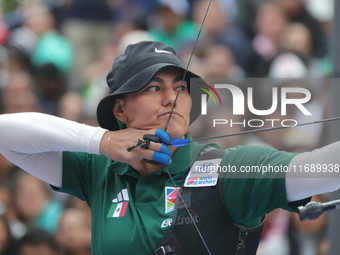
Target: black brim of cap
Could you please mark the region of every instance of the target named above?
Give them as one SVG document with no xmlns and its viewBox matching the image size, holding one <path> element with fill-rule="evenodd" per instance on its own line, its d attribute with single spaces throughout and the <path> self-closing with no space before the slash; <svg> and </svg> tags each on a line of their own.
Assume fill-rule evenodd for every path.
<svg viewBox="0 0 340 255">
<path fill-rule="evenodd" d="M 160 70 L 165 67 L 169 67 L 173 66 L 185 71 L 185 69 L 176 65 L 168 63 L 158 63 L 153 65 L 152 65 L 145 68 L 140 72 L 129 79 L 118 89 L 110 95 L 102 99 L 98 105 L 97 110 L 97 118 L 98 122 L 101 127 L 112 131 L 119 130 L 119 126 L 115 117 L 113 113 L 113 107 L 116 99 L 118 95 L 133 93 L 142 90 L 151 80 L 156 74 Z M 197 75 L 187 70 L 185 79 L 189 82 L 189 89 L 190 95 L 192 99 L 192 107 L 190 115 L 190 124 L 192 124 L 199 116 L 201 112 L 201 98 L 202 90 L 198 89 L 198 85 L 202 86 L 202 83 L 205 83 L 203 79 Z M 190 81 L 190 79 L 195 78 L 195 82 Z"/>
</svg>

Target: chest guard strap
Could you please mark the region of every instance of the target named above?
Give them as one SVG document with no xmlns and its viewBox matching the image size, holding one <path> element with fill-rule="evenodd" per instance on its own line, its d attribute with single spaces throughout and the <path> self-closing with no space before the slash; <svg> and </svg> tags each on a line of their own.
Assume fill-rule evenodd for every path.
<svg viewBox="0 0 340 255">
<path fill-rule="evenodd" d="M 233 221 L 226 208 L 224 196 L 233 196 L 233 194 L 224 194 L 223 189 L 222 175 L 220 172 L 217 185 L 208 187 L 184 187 L 184 183 L 179 191 L 182 196 L 183 201 L 177 196 L 171 227 L 159 244 L 158 248 L 152 255 L 210 255 L 207 250 L 192 221 L 194 220 L 209 250 L 212 255 L 255 255 L 260 241 L 264 220 L 263 216 L 260 225 L 254 228 L 247 228 Z M 219 158 L 223 157 L 224 150 L 216 149 L 212 149 L 201 156 L 198 160 L 206 160 Z M 184 201 L 192 216 L 189 215 L 184 205 Z"/>
</svg>

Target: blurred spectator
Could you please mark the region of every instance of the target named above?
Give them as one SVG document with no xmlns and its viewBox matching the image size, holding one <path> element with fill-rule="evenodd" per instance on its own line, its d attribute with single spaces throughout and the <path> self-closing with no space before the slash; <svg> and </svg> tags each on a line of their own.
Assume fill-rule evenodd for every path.
<svg viewBox="0 0 340 255">
<path fill-rule="evenodd" d="M 243 78 L 245 75 L 243 69 L 236 64 L 233 53 L 227 46 L 219 44 L 221 45 L 211 45 L 204 53 L 204 62 L 207 69 L 206 73 L 207 77 L 220 78 L 225 78 L 236 79 Z"/>
<path fill-rule="evenodd" d="M 73 196 L 69 196 L 68 199 L 65 204 L 65 208 L 75 208 L 81 210 L 84 214 L 85 212 L 86 222 L 87 220 L 87 225 L 91 225 L 91 210 L 89 206 L 85 201 L 81 200 L 78 198 Z"/>
<path fill-rule="evenodd" d="M 281 49 L 284 51 L 291 51 L 297 54 L 302 58 L 306 65 L 308 69 L 307 77 L 318 77 L 327 76 L 330 74 L 330 70 L 325 69 L 323 65 L 323 61 L 325 61 L 327 57 L 323 58 L 322 61 L 314 56 L 312 52 L 313 43 L 312 40 L 312 36 L 309 29 L 305 25 L 301 23 L 292 23 L 287 26 L 283 32 L 281 39 Z"/>
<path fill-rule="evenodd" d="M 193 42 L 196 38 L 198 33 L 198 27 L 195 23 L 191 21 L 186 19 L 186 15 L 188 11 L 188 3 L 185 1 L 171 1 L 165 0 L 161 1 L 160 5 L 155 11 L 154 19 L 151 25 L 150 32 L 154 39 L 162 42 L 173 47 L 175 50 L 179 50 L 184 45 L 189 42 Z"/>
<path fill-rule="evenodd" d="M 225 10 L 218 1 L 212 1 L 203 28 L 204 33 L 202 35 L 200 39 L 200 43 L 202 48 L 208 47 L 212 44 L 222 44 L 228 46 L 232 51 L 235 57 L 236 63 L 242 67 L 244 67 L 247 61 L 247 58 L 250 52 L 250 43 L 249 39 L 242 30 L 241 30 L 232 23 L 232 21 L 228 15 L 228 11 Z M 200 0 L 195 2 L 193 9 L 193 20 L 197 23 L 195 24 L 201 25 L 209 3 L 209 1 L 205 0 Z"/>
<path fill-rule="evenodd" d="M 82 117 L 83 103 L 82 99 L 79 93 L 73 92 L 67 92 L 60 100 L 58 106 L 58 116 L 66 119 L 76 121 L 80 121 Z"/>
<path fill-rule="evenodd" d="M 234 23 L 235 20 L 237 15 L 238 9 L 238 0 L 217 0 L 219 3 L 221 7 L 222 11 L 223 12 L 227 14 L 229 21 Z"/>
<path fill-rule="evenodd" d="M 151 15 L 154 11 L 158 4 L 158 0 L 147 0 L 149 1 L 141 0 L 134 0 L 134 1 L 136 4 L 141 13 L 142 16 L 147 16 Z"/>
<path fill-rule="evenodd" d="M 12 45 L 8 45 L 6 48 L 6 59 L 3 65 L 3 68 L 6 73 L 7 76 L 10 76 L 19 71 L 29 72 L 31 71 L 31 67 L 30 56 L 27 51 L 26 51 L 22 48 Z M 8 79 L 8 77 L 5 78 Z"/>
<path fill-rule="evenodd" d="M 39 102 L 38 104 L 37 98 L 32 89 L 31 81 L 31 77 L 28 73 L 24 72 L 18 72 L 10 76 L 9 82 L 4 89 L 2 95 L 2 112 L 5 113 L 30 112 L 35 112 L 40 111 Z"/>
<path fill-rule="evenodd" d="M 59 227 L 56 236 L 56 238 L 61 249 L 63 255 L 91 255 L 91 227 L 88 222 L 86 216 L 85 212 L 79 209 L 73 208 L 69 208 L 71 209 L 66 209 L 60 219 Z"/>
<path fill-rule="evenodd" d="M 12 237 L 7 221 L 0 213 L 0 255 L 12 255 L 16 254 L 16 248 L 15 241 Z"/>
<path fill-rule="evenodd" d="M 62 24 L 62 33 L 71 41 L 74 46 L 75 51 L 74 60 L 74 67 L 71 78 L 71 88 L 79 89 L 83 86 L 82 74 L 87 66 L 93 62 L 98 55 L 99 51 L 108 41 L 111 37 L 111 32 L 112 26 L 111 22 L 112 16 L 112 12 L 114 1 L 112 0 L 67 0 L 65 3 L 65 9 L 64 18 Z"/>
<path fill-rule="evenodd" d="M 31 56 L 31 61 L 37 68 L 44 64 L 51 63 L 55 65 L 59 70 L 62 74 L 66 75 L 70 72 L 73 64 L 73 47 L 71 43 L 64 37 L 59 34 L 56 28 L 55 20 L 53 15 L 45 6 L 36 4 L 25 7 L 24 24 L 38 36 L 38 40 L 35 48 Z"/>
<path fill-rule="evenodd" d="M 139 43 L 137 42 L 144 41 L 151 41 L 156 39 L 151 35 L 151 33 L 150 32 L 138 29 L 134 29 L 132 30 L 127 32 L 122 35 L 117 42 L 116 52 L 115 53 L 116 57 L 114 58 L 113 58 L 112 53 L 108 47 L 110 47 L 110 45 L 105 46 L 106 50 L 106 55 L 105 62 L 108 66 L 110 61 L 110 69 L 112 65 L 112 59 L 115 59 L 117 57 L 125 52 L 126 47 L 130 44 Z M 101 58 L 105 57 L 103 54 L 104 53 L 103 51 L 100 55 Z"/>
<path fill-rule="evenodd" d="M 109 90 L 106 81 L 106 76 L 108 72 L 112 66 L 112 59 L 115 59 L 117 56 L 115 49 L 110 43 L 100 49 L 100 52 L 96 60 L 91 63 L 85 70 L 83 77 L 85 83 L 82 91 L 83 105 L 83 113 L 86 117 L 96 119 L 96 112 L 97 106 L 100 100 L 109 93 Z"/>
<path fill-rule="evenodd" d="M 291 213 L 281 209 L 277 209 L 266 215 L 266 219 L 263 230 L 260 243 L 258 248 L 257 255 L 273 255 L 271 254 L 279 255 L 283 255 L 282 253 L 287 249 L 279 246 L 278 243 L 282 244 L 282 240 L 285 240 L 288 226 L 291 215 Z"/>
<path fill-rule="evenodd" d="M 51 195 L 47 185 L 42 181 L 27 173 L 22 170 L 18 175 L 16 179 L 15 188 L 16 193 L 15 196 L 16 205 L 20 214 L 20 219 L 30 228 L 41 228 L 51 233 L 55 233 L 58 225 L 59 219 L 62 213 L 62 208 L 60 204 L 51 199 Z"/>
<path fill-rule="evenodd" d="M 317 20 L 308 12 L 304 4 L 305 1 L 301 0 L 275 0 L 283 9 L 288 17 L 290 22 L 298 22 L 303 24 L 310 30 L 312 37 L 312 53 L 314 57 L 320 58 L 324 57 L 327 53 L 328 49 L 327 40 L 325 34 Z"/>
<path fill-rule="evenodd" d="M 278 53 L 281 36 L 284 29 L 287 24 L 287 19 L 286 15 L 280 6 L 272 2 L 267 1 L 260 6 L 257 12 L 255 23 L 255 36 L 252 42 L 252 47 L 254 54 L 248 63 L 247 69 L 252 77 L 265 77 L 268 73 L 269 66 L 271 62 L 276 56 Z"/>
<path fill-rule="evenodd" d="M 319 23 L 326 35 L 330 35 L 331 26 L 334 14 L 334 0 L 325 0 L 321 2 L 317 0 L 310 0 L 305 2 L 305 6 L 308 11 Z"/>
<path fill-rule="evenodd" d="M 36 46 L 38 38 L 38 35 L 34 32 L 28 27 L 27 28 L 26 24 L 22 24 L 21 26 L 12 30 L 9 36 L 8 43 L 8 45 L 12 46 L 16 48 L 21 52 L 28 58 L 30 57 Z"/>
<path fill-rule="evenodd" d="M 59 248 L 55 239 L 54 236 L 47 232 L 41 229 L 36 229 L 30 231 L 24 236 L 20 239 L 18 247 L 19 250 L 18 255 L 59 255 L 61 254 Z"/>
<path fill-rule="evenodd" d="M 256 7 L 257 7 L 254 1 L 246 0 L 239 0 L 235 1 L 237 12 L 236 11 L 235 24 L 236 24 L 247 34 L 249 38 L 252 38 L 254 34 L 253 27 L 257 9 Z"/>
<path fill-rule="evenodd" d="M 292 53 L 284 53 L 279 55 L 273 60 L 273 61 L 270 66 L 268 75 L 270 78 L 283 79 L 298 79 L 307 78 L 307 74 L 308 74 L 307 68 L 305 64 L 296 54 Z"/>
<path fill-rule="evenodd" d="M 331 70 L 325 70 L 322 62 L 328 58 L 325 57 L 321 60 L 313 55 L 312 48 L 313 47 L 312 36 L 309 30 L 306 26 L 301 23 L 292 23 L 287 26 L 282 35 L 281 40 L 281 46 L 282 50 L 287 51 L 292 51 L 301 57 L 307 66 L 308 72 L 307 77 L 319 77 L 328 76 Z"/>
<path fill-rule="evenodd" d="M 6 159 L 1 153 L 0 156 L 0 180 L 9 180 L 12 175 L 11 169 L 12 171 L 12 166 L 13 166 L 11 162 Z"/>
<path fill-rule="evenodd" d="M 65 92 L 67 88 L 67 82 L 65 76 L 61 72 L 55 65 L 50 63 L 46 63 L 37 68 L 36 73 L 36 82 L 37 92 L 38 98 L 44 112 L 49 114 L 56 115 L 58 110 L 58 105 L 59 101 Z"/>
<path fill-rule="evenodd" d="M 12 185 L 12 180 L 6 180 L 0 179 L 0 215 L 4 215 L 3 216 L 7 221 L 12 237 L 17 240 L 20 238 L 26 233 L 27 229 L 25 225 L 21 222 L 19 221 L 18 217 L 18 213 L 17 209 L 14 204 L 14 193 Z"/>
<path fill-rule="evenodd" d="M 280 45 L 283 50 L 288 50 L 293 51 L 300 54 L 304 56 L 310 56 L 312 47 L 312 40 L 310 32 L 306 26 L 301 23 L 289 23 L 284 30 L 280 41 Z"/>
</svg>

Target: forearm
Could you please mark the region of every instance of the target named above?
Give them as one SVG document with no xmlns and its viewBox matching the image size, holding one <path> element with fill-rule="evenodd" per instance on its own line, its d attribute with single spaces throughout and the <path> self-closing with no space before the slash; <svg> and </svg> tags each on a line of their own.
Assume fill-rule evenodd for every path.
<svg viewBox="0 0 340 255">
<path fill-rule="evenodd" d="M 321 148 L 314 150 L 311 152 L 307 152 L 299 154 L 292 159 L 289 167 L 290 171 L 286 175 L 286 188 L 287 198 L 289 202 L 295 201 L 318 194 L 335 191 L 340 188 L 340 173 L 339 169 L 340 161 L 340 141 Z M 318 168 L 322 170 L 315 170 L 314 172 L 307 170 L 314 166 L 324 166 L 328 168 Z"/>
<path fill-rule="evenodd" d="M 10 114 L 0 115 L 0 151 L 9 150 L 24 153 L 28 153 L 32 154 L 37 153 L 55 151 L 77 151 L 86 152 L 94 154 L 99 154 L 100 141 L 106 130 L 97 127 L 93 127 L 64 119 L 49 115 L 37 113 L 20 113 L 18 114 Z"/>
<path fill-rule="evenodd" d="M 58 187 L 61 187 L 62 171 L 62 151 L 86 152 L 95 154 L 99 154 L 100 142 L 106 130 L 77 123 L 49 115 L 37 113 L 21 113 L 19 114 L 12 114 L 0 115 L 0 153 L 2 154 L 15 164 L 45 181 Z"/>
</svg>

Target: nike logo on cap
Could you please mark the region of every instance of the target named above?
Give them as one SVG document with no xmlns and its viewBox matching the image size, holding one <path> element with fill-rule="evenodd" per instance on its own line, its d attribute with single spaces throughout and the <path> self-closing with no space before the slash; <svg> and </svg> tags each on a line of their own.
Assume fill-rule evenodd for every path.
<svg viewBox="0 0 340 255">
<path fill-rule="evenodd" d="M 164 50 L 158 50 L 156 46 L 155 51 L 157 53 L 168 53 L 172 54 L 172 52 Z"/>
</svg>

